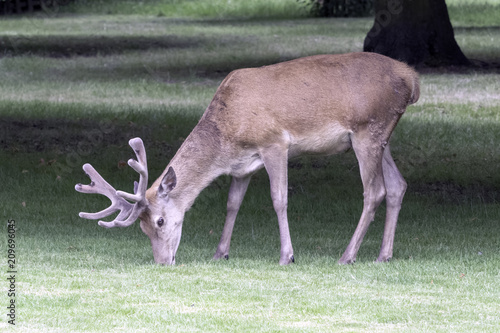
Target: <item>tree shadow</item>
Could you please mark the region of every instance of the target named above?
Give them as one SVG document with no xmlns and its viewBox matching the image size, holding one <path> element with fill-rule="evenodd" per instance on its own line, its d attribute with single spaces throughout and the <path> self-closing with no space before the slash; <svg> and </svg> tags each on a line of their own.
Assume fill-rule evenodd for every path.
<svg viewBox="0 0 500 333">
<path fill-rule="evenodd" d="M 0 35 L 0 55 L 12 57 L 30 55 L 45 57 L 61 58 L 65 58 L 81 56 L 86 57 L 92 57 L 100 55 L 104 56 L 122 54 L 131 51 L 142 51 L 179 48 L 190 48 L 198 46 L 202 43 L 202 39 L 194 37 L 180 37 L 173 35 L 149 37 L 145 36 L 73 36 L 61 35 L 39 36 L 18 36 Z"/>
<path fill-rule="evenodd" d="M 59 75 L 61 80 L 76 80 L 81 81 L 81 71 L 85 71 L 85 76 L 104 81 L 117 81 L 127 78 L 148 78 L 152 76 L 160 81 L 170 81 L 173 76 L 179 79 L 195 76 L 220 80 L 233 70 L 238 68 L 257 67 L 291 59 L 282 57 L 278 55 L 261 56 L 250 53 L 238 54 L 238 57 L 231 57 L 230 61 L 221 57 L 202 56 L 190 63 L 159 61 L 162 50 L 168 51 L 187 49 L 195 53 L 213 52 L 213 48 L 229 48 L 234 45 L 247 43 L 249 48 L 254 47 L 252 37 L 226 36 L 206 36 L 192 37 L 172 35 L 150 37 L 146 36 L 104 36 L 100 35 L 82 36 L 60 35 L 44 36 L 21 36 L 0 35 L 0 57 L 13 57 L 32 56 L 62 59 L 80 57 L 109 57 L 134 52 L 139 55 L 126 63 L 118 59 L 112 59 L 112 65 L 107 68 L 87 63 L 86 67 L 74 67 L 70 68 L 62 66 L 52 71 L 50 75 Z"/>
</svg>

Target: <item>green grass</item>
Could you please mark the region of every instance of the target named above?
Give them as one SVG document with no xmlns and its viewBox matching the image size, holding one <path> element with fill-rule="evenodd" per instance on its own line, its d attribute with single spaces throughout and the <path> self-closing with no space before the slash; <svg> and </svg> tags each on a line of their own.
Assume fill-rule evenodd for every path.
<svg viewBox="0 0 500 333">
<path fill-rule="evenodd" d="M 495 17 L 494 13 L 498 11 L 500 7 L 500 1 L 496 0 L 479 0 L 475 1 L 471 0 L 446 0 L 450 17 L 454 27 L 471 26 L 478 28 L 491 27 L 493 28 L 498 27 L 498 21 Z"/>
<path fill-rule="evenodd" d="M 181 17 L 218 19 L 241 18 L 251 19 L 304 17 L 308 15 L 308 7 L 296 0 L 275 0 L 271 1 L 255 0 L 250 1 L 238 0 L 192 0 L 188 1 L 174 0 L 143 0 L 139 1 L 127 0 L 122 1 L 110 0 L 76 0 L 74 4 L 58 8 L 53 12 L 67 12 L 84 14 L 93 13 L 128 15 L 132 14 L 151 15 L 162 17 Z M 482 27 L 497 26 L 498 22 L 495 14 L 500 5 L 500 1 L 496 0 L 446 0 L 450 16 L 455 26 L 468 26 L 472 25 Z"/>
<path fill-rule="evenodd" d="M 303 17 L 307 15 L 307 7 L 296 1 L 282 0 L 265 1 L 261 0 L 246 1 L 238 0 L 234 1 L 228 0 L 197 0 L 193 1 L 165 0 L 144 0 L 138 1 L 128 0 L 124 1 L 104 0 L 78 0 L 69 7 L 62 7 L 57 10 L 81 13 L 98 12 L 109 14 L 131 14 L 154 15 L 161 17 L 182 17 L 211 18 L 224 19 L 237 17 L 254 18 L 266 18 L 270 17 L 277 18 Z"/>
<path fill-rule="evenodd" d="M 382 206 L 362 245 L 356 265 L 336 265 L 352 234 L 362 209 L 362 188 L 353 152 L 329 158 L 303 158 L 290 163 L 289 216 L 296 264 L 280 268 L 278 224 L 270 201 L 267 175 L 263 171 L 254 176 L 235 227 L 229 261 L 212 262 L 223 225 L 229 178 L 221 177 L 204 191 L 186 216 L 175 267 L 161 267 L 154 264 L 149 241 L 137 224 L 125 229 L 107 230 L 77 216 L 80 211 L 95 211 L 108 205 L 107 199 L 74 192 L 74 184 L 88 181 L 80 167 L 89 161 L 117 188 L 130 191 L 137 173 L 118 164 L 134 155 L 127 143 L 129 138 L 140 135 L 146 144 L 151 178 L 159 175 L 208 105 L 220 81 L 234 68 L 262 65 L 316 53 L 359 51 L 372 19 L 323 20 L 272 13 L 259 20 L 259 10 L 202 14 L 187 11 L 188 0 L 175 6 L 163 1 L 143 1 L 143 11 L 129 16 L 133 9 L 102 1 L 89 8 L 66 7 L 79 13 L 58 13 L 51 19 L 40 17 L 3 18 L 0 22 L 0 184 L 0 217 L 17 221 L 17 332 L 246 332 L 498 332 L 500 328 L 500 223 L 500 149 L 500 76 L 497 71 L 472 70 L 465 73 L 442 71 L 423 73 L 421 101 L 408 109 L 393 135 L 392 149 L 395 160 L 409 184 L 397 230 L 393 261 L 388 264 L 374 264 L 382 238 L 384 211 Z M 460 22 L 455 34 L 465 53 L 483 61 L 497 61 L 500 34 L 495 26 L 479 29 L 495 15 L 487 11 L 482 19 L 465 13 L 453 17 L 453 9 L 468 5 L 457 0 L 448 2 L 453 21 Z M 7 273 L 2 273 L 0 305 L 6 310 Z M 0 242 L 6 272 L 6 228 Z M 0 329 L 10 328 L 3 314 Z"/>
</svg>

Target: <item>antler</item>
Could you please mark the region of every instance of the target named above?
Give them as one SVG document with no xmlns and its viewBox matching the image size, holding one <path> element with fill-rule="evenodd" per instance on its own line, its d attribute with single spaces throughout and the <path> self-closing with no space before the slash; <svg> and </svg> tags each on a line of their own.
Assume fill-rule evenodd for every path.
<svg viewBox="0 0 500 333">
<path fill-rule="evenodd" d="M 116 227 L 127 227 L 134 223 L 147 206 L 147 201 L 145 196 L 147 188 L 148 180 L 147 160 L 143 141 L 139 138 L 129 139 L 129 144 L 136 154 L 137 160 L 131 159 L 128 162 L 129 166 L 140 174 L 140 178 L 139 183 L 134 182 L 134 194 L 128 193 L 121 191 L 117 191 L 107 182 L 102 177 L 90 164 L 84 164 L 83 169 L 92 181 L 89 185 L 76 184 L 75 190 L 84 193 L 95 193 L 104 195 L 111 200 L 111 205 L 107 208 L 99 212 L 91 213 L 80 212 L 78 216 L 88 219 L 99 219 L 110 215 L 119 210 L 120 212 L 114 221 L 106 222 L 101 220 L 97 223 L 103 227 L 109 228 Z M 128 200 L 135 203 L 131 203 Z"/>
</svg>

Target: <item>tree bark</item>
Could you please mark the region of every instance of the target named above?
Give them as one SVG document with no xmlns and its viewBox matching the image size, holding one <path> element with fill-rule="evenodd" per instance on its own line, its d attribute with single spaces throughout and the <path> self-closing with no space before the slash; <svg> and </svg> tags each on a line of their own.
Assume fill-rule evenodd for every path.
<svg viewBox="0 0 500 333">
<path fill-rule="evenodd" d="M 445 0 L 375 0 L 375 21 L 364 42 L 364 51 L 379 53 L 415 66 L 423 65 L 428 66 L 471 65 L 456 42 L 453 29 L 450 21 Z"/>
</svg>

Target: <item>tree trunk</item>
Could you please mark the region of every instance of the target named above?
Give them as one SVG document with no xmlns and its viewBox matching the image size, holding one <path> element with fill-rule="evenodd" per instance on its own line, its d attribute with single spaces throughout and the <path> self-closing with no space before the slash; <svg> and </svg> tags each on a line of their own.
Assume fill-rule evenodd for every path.
<svg viewBox="0 0 500 333">
<path fill-rule="evenodd" d="M 364 51 L 380 53 L 395 59 L 403 61 L 414 66 L 422 65 L 431 66 L 464 65 L 471 65 L 464 55 L 455 40 L 453 29 L 449 17 L 445 0 L 375 0 L 375 21 L 364 42 Z"/>
</svg>

